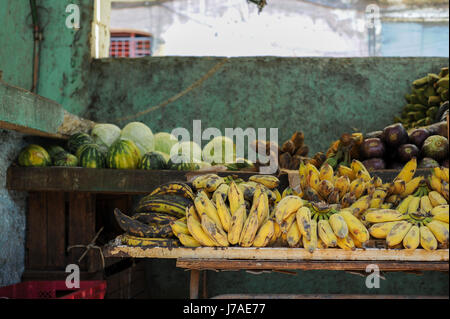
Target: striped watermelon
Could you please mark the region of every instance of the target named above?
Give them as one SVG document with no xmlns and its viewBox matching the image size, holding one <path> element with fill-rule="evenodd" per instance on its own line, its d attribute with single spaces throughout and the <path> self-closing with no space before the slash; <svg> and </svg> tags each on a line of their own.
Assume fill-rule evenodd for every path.
<svg viewBox="0 0 450 319">
<path fill-rule="evenodd" d="M 139 169 L 154 170 L 158 170 L 165 169 L 167 165 L 167 163 L 162 153 L 157 151 L 153 151 L 155 152 L 149 152 L 143 155 L 139 163 L 138 167 Z"/>
<path fill-rule="evenodd" d="M 180 156 L 182 157 L 180 162 L 175 163 L 174 161 L 175 157 L 171 157 L 167 165 L 169 169 L 173 170 L 190 171 L 194 171 L 200 169 L 200 165 L 196 163 L 191 162 L 189 158 L 187 156 L 181 155 Z"/>
<path fill-rule="evenodd" d="M 34 144 L 30 144 L 21 150 L 18 158 L 18 162 L 20 166 L 29 167 L 41 167 L 50 166 L 52 162 L 50 156 L 46 150 L 42 146 Z"/>
<path fill-rule="evenodd" d="M 79 147 L 85 144 L 93 144 L 94 142 L 93 138 L 88 134 L 86 133 L 76 133 L 72 135 L 68 138 L 67 144 L 67 148 L 70 153 L 75 154 Z"/>
<path fill-rule="evenodd" d="M 78 164 L 78 158 L 74 155 L 67 152 L 60 152 L 54 157 L 53 162 L 53 166 L 73 167 L 76 167 Z"/>
<path fill-rule="evenodd" d="M 104 168 L 105 166 L 105 157 L 104 155 L 98 146 L 99 145 L 93 144 L 87 144 L 79 154 L 78 159 L 78 164 L 83 167 L 88 168 Z"/>
<path fill-rule="evenodd" d="M 138 167 L 141 156 L 139 149 L 133 141 L 125 139 L 120 139 L 111 145 L 108 152 L 106 159 L 107 167 L 115 169 L 137 169 Z"/>
</svg>

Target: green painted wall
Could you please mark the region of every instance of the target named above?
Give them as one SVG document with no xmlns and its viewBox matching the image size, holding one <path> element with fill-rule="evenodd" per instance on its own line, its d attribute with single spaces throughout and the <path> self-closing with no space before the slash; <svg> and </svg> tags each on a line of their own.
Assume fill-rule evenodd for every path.
<svg viewBox="0 0 450 319">
<path fill-rule="evenodd" d="M 155 131 L 172 129 L 180 126 L 191 128 L 193 119 L 202 119 L 203 127 L 214 126 L 222 130 L 226 127 L 279 127 L 280 140 L 287 138 L 295 130 L 303 130 L 312 151 L 323 150 L 333 139 L 355 127 L 365 131 L 377 129 L 387 125 L 404 104 L 402 96 L 408 89 L 411 81 L 429 72 L 437 72 L 439 68 L 448 64 L 448 58 L 407 58 L 314 59 L 261 57 L 257 58 L 233 58 L 200 86 L 165 108 L 137 119 L 146 123 Z M 183 90 L 200 78 L 218 62 L 220 58 L 205 57 L 201 58 L 175 57 L 91 61 L 89 41 L 93 8 L 93 0 L 46 0 L 38 3 L 46 9 L 41 9 L 40 14 L 46 23 L 42 48 L 38 93 L 62 104 L 68 111 L 102 122 L 113 121 L 118 117 L 126 116 L 162 102 Z M 421 276 L 401 273 L 387 275 L 378 292 L 366 291 L 362 277 L 340 272 L 315 271 L 299 272 L 296 277 L 274 273 L 255 276 L 242 271 L 216 273 L 208 271 L 208 290 L 210 296 L 227 293 L 372 293 L 448 295 L 448 273 L 426 273 Z M 0 0 L 0 69 L 6 82 L 27 89 L 31 88 L 33 36 L 29 23 L 29 0 Z M 148 283 L 152 298 L 188 298 L 189 273 L 176 268 L 174 260 L 152 260 L 147 262 Z M 25 200 L 22 196 L 14 197 L 0 185 L 0 195 L 5 196 L 0 204 L 0 223 L 8 229 L 2 229 L 2 234 L 13 234 L 23 239 Z M 0 284 L 14 283 L 23 269 L 22 261 L 23 251 L 19 251 L 12 259 L 9 254 L 3 259 L 15 262 L 0 265 Z M 19 150 L 21 138 L 3 133 L 0 137 L 0 147 L 12 149 L 6 158 L 0 158 L 1 173 L 5 171 Z M 65 7 L 70 3 L 80 4 L 81 13 L 81 29 L 77 31 L 65 28 Z M 11 223 L 5 212 L 16 212 L 21 216 L 21 223 Z M 7 244 L 15 241 L 5 239 L 5 251 L 14 252 L 21 248 Z"/>
</svg>

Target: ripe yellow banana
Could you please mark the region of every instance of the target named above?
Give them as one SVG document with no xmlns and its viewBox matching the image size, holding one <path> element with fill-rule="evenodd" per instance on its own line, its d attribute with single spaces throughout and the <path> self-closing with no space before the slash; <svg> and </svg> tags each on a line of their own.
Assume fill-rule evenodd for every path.
<svg viewBox="0 0 450 319">
<path fill-rule="evenodd" d="M 449 168 L 443 167 L 435 167 L 434 169 L 433 167 L 433 172 L 439 179 L 444 181 L 448 183 L 449 183 Z"/>
<path fill-rule="evenodd" d="M 224 202 L 225 200 L 226 202 L 228 195 L 229 184 L 223 183 L 214 191 L 211 198 L 214 203 L 216 202 L 216 198 L 219 196 L 221 196 Z"/>
<path fill-rule="evenodd" d="M 232 216 L 231 225 L 231 226 L 228 233 L 228 242 L 233 245 L 235 245 L 239 243 L 240 236 L 245 222 L 247 218 L 247 215 L 246 208 L 245 204 L 242 204 L 234 213 Z"/>
<path fill-rule="evenodd" d="M 405 190 L 399 195 L 403 198 L 404 198 L 409 195 L 413 194 L 424 180 L 423 176 L 419 176 L 412 179 L 408 182 L 407 182 L 405 186 Z"/>
<path fill-rule="evenodd" d="M 268 196 L 266 192 L 262 192 L 259 196 L 259 203 L 257 207 L 258 224 L 258 228 L 260 227 L 267 218 L 269 218 L 269 211 L 270 209 Z"/>
<path fill-rule="evenodd" d="M 248 247 L 252 246 L 254 238 L 255 238 L 258 228 L 258 217 L 257 210 L 256 208 L 251 210 L 248 217 L 245 222 L 242 230 L 241 233 L 239 241 L 239 245 L 243 247 Z"/>
<path fill-rule="evenodd" d="M 234 181 L 232 181 L 229 186 L 228 195 L 228 199 L 230 211 L 230 212 L 233 217 L 234 214 L 241 205 L 245 204 L 244 194 Z"/>
<path fill-rule="evenodd" d="M 349 211 L 347 210 L 343 210 L 338 213 L 344 218 L 344 219 L 348 227 L 349 232 L 351 232 L 358 240 L 359 241 L 363 243 L 367 242 L 370 238 L 370 235 L 367 229 L 362 222 Z"/>
<path fill-rule="evenodd" d="M 342 208 L 346 208 L 353 204 L 357 199 L 354 193 L 350 192 L 348 193 L 346 193 L 341 199 L 341 206 Z"/>
<path fill-rule="evenodd" d="M 303 206 L 303 201 L 300 197 L 296 196 L 287 196 L 281 200 L 280 201 L 275 208 L 275 213 L 274 211 L 276 222 L 281 225 L 281 223 L 292 215 L 295 214 L 298 209 Z"/>
<path fill-rule="evenodd" d="M 222 196 L 217 196 L 215 202 L 216 206 L 217 214 L 219 217 L 222 226 L 225 231 L 228 232 L 230 228 L 231 224 L 231 214 L 227 205 L 226 205 Z"/>
<path fill-rule="evenodd" d="M 263 185 L 270 189 L 274 189 L 274 188 L 278 187 L 279 183 L 280 183 L 279 179 L 275 176 L 271 175 L 254 175 L 249 177 L 249 181 L 251 181 L 262 184 Z"/>
<path fill-rule="evenodd" d="M 255 247 L 266 247 L 269 243 L 275 232 L 275 222 L 271 219 L 267 219 L 262 225 L 257 232 L 252 245 Z"/>
<path fill-rule="evenodd" d="M 405 236 L 403 240 L 403 245 L 405 249 L 412 250 L 416 249 L 419 246 L 420 242 L 420 231 L 418 226 L 414 225 L 413 225 Z"/>
<path fill-rule="evenodd" d="M 353 240 L 350 235 L 349 235 L 344 238 L 341 238 L 337 237 L 337 244 L 341 249 L 348 250 L 354 250 L 356 249 L 355 244 Z"/>
<path fill-rule="evenodd" d="M 385 222 L 373 224 L 369 229 L 369 231 L 370 235 L 378 239 L 385 239 L 389 233 L 392 228 L 398 223 L 401 221 L 394 221 L 392 222 Z"/>
<path fill-rule="evenodd" d="M 390 209 L 379 209 L 381 210 L 377 210 L 368 212 L 364 215 L 364 219 L 367 221 L 371 223 L 376 223 L 394 221 L 399 221 L 404 219 L 406 215 L 396 210 Z"/>
<path fill-rule="evenodd" d="M 222 228 L 217 225 L 212 218 L 211 218 L 205 213 L 204 212 L 201 216 L 201 226 L 204 232 L 213 240 L 219 244 L 219 246 L 225 247 L 230 245 L 229 244 L 227 238 L 227 233 L 224 232 Z"/>
<path fill-rule="evenodd" d="M 273 235 L 269 242 L 269 246 L 273 245 L 278 241 L 282 234 L 281 228 L 280 228 L 279 224 L 275 221 L 273 221 L 274 231 Z"/>
<path fill-rule="evenodd" d="M 348 209 L 350 209 L 352 211 L 353 215 L 360 217 L 370 206 L 372 199 L 369 195 L 366 195 L 361 197 L 351 205 L 350 205 Z"/>
<path fill-rule="evenodd" d="M 301 236 L 300 232 L 298 228 L 297 223 L 293 222 L 287 233 L 287 242 L 290 247 L 297 247 L 298 244 L 300 240 Z"/>
<path fill-rule="evenodd" d="M 180 182 L 171 182 L 159 186 L 152 191 L 148 196 L 149 197 L 157 195 L 173 194 L 180 195 L 184 197 L 189 199 L 194 200 L 195 196 L 193 191 L 187 184 Z"/>
<path fill-rule="evenodd" d="M 388 193 L 392 195 L 399 195 L 406 191 L 406 183 L 404 180 L 396 179 L 398 180 L 394 180 L 389 186 Z"/>
<path fill-rule="evenodd" d="M 304 237 L 308 240 L 311 240 L 311 231 L 312 233 L 311 226 L 311 212 L 309 208 L 305 206 L 304 206 L 300 208 L 299 208 L 296 213 L 296 222 L 299 230 L 303 237 Z"/>
<path fill-rule="evenodd" d="M 356 178 L 356 176 L 352 169 L 349 167 L 343 165 L 339 165 L 338 170 L 339 177 L 340 176 L 347 176 L 351 182 L 352 181 Z"/>
<path fill-rule="evenodd" d="M 274 200 L 275 205 L 282 199 L 282 195 L 280 193 L 278 189 L 274 189 L 273 192 L 275 195 L 275 202 Z"/>
<path fill-rule="evenodd" d="M 187 225 L 190 233 L 192 237 L 196 240 L 203 246 L 218 246 L 218 243 L 211 239 L 204 231 L 202 227 L 200 222 L 195 218 L 193 214 L 189 212 L 187 216 Z"/>
<path fill-rule="evenodd" d="M 327 180 L 321 180 L 319 184 L 319 191 L 318 191 L 320 196 L 325 199 L 334 191 L 334 187 L 332 182 Z"/>
<path fill-rule="evenodd" d="M 203 245 L 192 236 L 188 234 L 180 233 L 179 233 L 178 236 L 177 236 L 183 246 L 188 247 L 199 247 Z"/>
<path fill-rule="evenodd" d="M 444 197 L 438 192 L 436 191 L 432 191 L 428 193 L 428 196 L 434 208 L 435 207 L 441 205 L 443 205 L 448 204 Z"/>
<path fill-rule="evenodd" d="M 408 208 L 410 204 L 414 197 L 413 195 L 409 195 L 403 199 L 397 207 L 396 210 L 404 214 L 408 212 Z"/>
<path fill-rule="evenodd" d="M 387 195 L 387 191 L 386 189 L 381 187 L 377 187 L 372 194 L 372 198 L 369 205 L 369 208 L 380 208 L 384 201 Z"/>
<path fill-rule="evenodd" d="M 320 177 L 320 173 L 318 170 L 313 164 L 309 163 L 306 164 L 307 174 L 307 185 L 312 188 L 317 192 L 319 192 L 319 186 L 320 180 L 319 175 Z"/>
<path fill-rule="evenodd" d="M 352 233 L 349 233 L 349 237 L 352 239 L 354 244 L 356 248 L 365 248 L 365 243 L 360 242 Z"/>
<path fill-rule="evenodd" d="M 302 160 L 299 167 L 299 173 L 300 185 L 302 190 L 306 188 L 307 184 L 307 169 L 305 164 L 304 164 Z"/>
<path fill-rule="evenodd" d="M 360 178 L 366 182 L 368 182 L 372 179 L 371 178 L 370 174 L 362 162 L 358 161 L 360 160 L 353 159 L 351 163 L 351 168 L 356 178 Z"/>
<path fill-rule="evenodd" d="M 442 193 L 443 197 L 447 200 L 447 203 L 450 199 L 449 199 L 450 194 L 449 183 L 444 181 L 442 183 Z"/>
<path fill-rule="evenodd" d="M 329 204 L 339 204 L 340 202 L 340 198 L 339 191 L 335 189 L 327 196 L 326 201 Z"/>
<path fill-rule="evenodd" d="M 397 245 L 401 243 L 408 232 L 412 226 L 412 224 L 406 221 L 401 221 L 393 226 L 386 238 L 386 242 L 389 247 L 392 247 Z"/>
<path fill-rule="evenodd" d="M 184 234 L 189 235 L 190 233 L 186 223 L 180 220 L 176 220 L 170 224 L 172 229 L 173 234 L 178 237 L 180 233 L 181 234 Z"/>
<path fill-rule="evenodd" d="M 220 219 L 215 206 L 212 201 L 208 198 L 204 192 L 203 191 L 199 193 L 204 195 L 202 196 L 197 196 L 194 201 L 194 204 L 197 211 L 201 220 L 201 215 L 204 213 L 210 217 L 219 228 L 223 229 Z"/>
<path fill-rule="evenodd" d="M 447 223 L 442 222 L 438 220 L 433 219 L 433 220 L 425 225 L 428 227 L 439 242 L 445 245 L 448 245 L 449 241 L 449 224 Z"/>
<path fill-rule="evenodd" d="M 405 164 L 399 173 L 394 180 L 402 180 L 406 182 L 404 183 L 407 183 L 412 180 L 412 179 L 415 174 L 417 167 L 417 159 L 414 157 L 409 161 Z"/>
<path fill-rule="evenodd" d="M 334 233 L 328 220 L 323 219 L 319 220 L 319 221 L 317 225 L 319 238 L 329 247 L 335 247 L 337 244 L 337 239 L 335 234 Z"/>
<path fill-rule="evenodd" d="M 200 175 L 196 177 L 192 180 L 192 185 L 198 190 L 204 190 L 207 192 L 214 192 L 219 186 L 225 182 L 224 179 L 216 174 L 203 174 L 205 175 Z"/>
<path fill-rule="evenodd" d="M 430 210 L 430 212 L 433 217 L 433 219 L 439 220 L 448 224 L 449 222 L 449 205 L 447 204 L 445 205 L 440 205 L 435 207 Z"/>
<path fill-rule="evenodd" d="M 425 212 L 428 213 L 433 209 L 433 205 L 432 205 L 430 200 L 428 196 L 427 195 L 423 195 L 420 199 L 420 210 Z"/>
<path fill-rule="evenodd" d="M 280 226 L 282 233 L 287 233 L 287 232 L 291 226 L 296 220 L 296 214 L 291 214 L 287 219 L 283 220 Z"/>
<path fill-rule="evenodd" d="M 328 247 L 319 237 L 317 243 L 317 248 L 320 249 L 327 249 Z"/>
<path fill-rule="evenodd" d="M 333 180 L 334 175 L 334 171 L 332 166 L 326 162 L 320 167 L 319 173 L 319 177 L 321 181 L 328 180 L 326 181 L 332 182 Z"/>
<path fill-rule="evenodd" d="M 311 239 L 309 240 L 304 236 L 301 237 L 302 239 L 303 244 L 304 248 L 310 252 L 311 253 L 316 249 L 317 245 L 318 238 L 317 237 L 317 223 L 313 218 L 311 221 Z"/>
<path fill-rule="evenodd" d="M 339 197 L 342 198 L 348 191 L 349 193 L 351 181 L 350 180 L 347 176 L 340 176 L 335 179 L 334 188 L 335 190 L 336 188 L 339 192 Z"/>
<path fill-rule="evenodd" d="M 336 236 L 342 239 L 345 238 L 348 234 L 348 227 L 346 223 L 344 218 L 339 214 L 332 214 L 329 219 L 329 222 L 331 227 L 333 231 Z"/>
<path fill-rule="evenodd" d="M 362 195 L 366 189 L 366 181 L 362 178 L 357 178 L 353 180 L 350 185 L 350 193 L 354 194 L 356 199 L 357 199 L 362 196 Z"/>
<path fill-rule="evenodd" d="M 421 197 L 413 197 L 410 202 L 407 210 L 408 214 L 414 213 L 418 211 L 419 210 Z"/>
<path fill-rule="evenodd" d="M 438 246 L 438 243 L 435 237 L 431 231 L 427 226 L 422 225 L 421 227 L 420 225 L 420 243 L 422 247 L 426 250 L 431 251 L 436 250 Z"/>
</svg>

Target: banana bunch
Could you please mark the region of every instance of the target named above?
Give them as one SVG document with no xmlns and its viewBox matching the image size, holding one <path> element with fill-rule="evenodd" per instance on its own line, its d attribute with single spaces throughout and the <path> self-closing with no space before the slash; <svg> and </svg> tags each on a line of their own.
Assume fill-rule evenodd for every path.
<svg viewBox="0 0 450 319">
<path fill-rule="evenodd" d="M 407 128 L 414 128 L 429 125 L 439 120 L 437 116 L 439 113 L 439 109 L 442 104 L 449 99 L 448 96 L 449 80 L 448 67 L 442 68 L 439 74 L 435 74 L 431 73 L 424 77 L 413 81 L 411 94 L 406 94 L 405 97 L 407 103 L 404 107 L 400 116 L 394 118 L 394 121 L 402 123 Z"/>
<path fill-rule="evenodd" d="M 316 248 L 329 248 L 338 247 L 342 249 L 351 250 L 358 248 L 363 248 L 365 243 L 370 239 L 370 235 L 367 229 L 361 221 L 348 209 L 344 209 L 338 210 L 338 205 L 331 205 L 324 203 L 315 203 L 306 201 L 296 196 L 287 196 L 280 201 L 274 211 L 275 219 L 280 229 L 281 244 L 286 244 L 290 247 L 303 247 L 312 253 Z"/>
<path fill-rule="evenodd" d="M 141 199 L 136 207 L 132 216 L 128 216 L 116 208 L 114 212 L 115 219 L 120 228 L 125 232 L 121 237 L 123 244 L 131 246 L 152 247 L 174 247 L 179 246 L 179 242 L 175 236 L 180 230 L 173 225 L 179 225 L 186 217 L 186 208 L 193 203 L 195 196 L 193 191 L 190 186 L 185 183 L 173 182 L 156 187 L 152 192 Z"/>
<path fill-rule="evenodd" d="M 403 247 L 409 250 L 414 250 L 420 246 L 427 250 L 434 250 L 438 248 L 438 243 L 447 248 L 449 241 L 449 208 L 448 203 L 444 197 L 436 191 L 430 191 L 425 187 L 419 187 L 416 193 L 409 195 L 400 202 L 396 209 L 384 209 L 368 211 L 363 217 L 366 222 L 370 223 L 369 232 L 371 236 L 380 239 L 385 239 L 388 246 L 392 248 Z"/>
<path fill-rule="evenodd" d="M 432 169 L 432 173 L 429 179 L 429 188 L 438 193 L 442 196 L 448 201 L 449 201 L 449 169 L 445 167 L 435 167 Z"/>
</svg>

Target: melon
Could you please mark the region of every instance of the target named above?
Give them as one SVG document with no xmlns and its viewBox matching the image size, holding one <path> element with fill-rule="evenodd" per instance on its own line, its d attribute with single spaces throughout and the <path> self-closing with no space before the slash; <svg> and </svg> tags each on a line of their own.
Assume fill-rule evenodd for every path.
<svg viewBox="0 0 450 319">
<path fill-rule="evenodd" d="M 74 155 L 67 152 L 61 152 L 57 154 L 53 160 L 53 166 L 72 167 L 76 167 L 78 164 L 78 158 Z"/>
<path fill-rule="evenodd" d="M 91 131 L 91 136 L 96 144 L 108 148 L 121 137 L 121 129 L 117 126 L 113 124 L 105 123 L 101 123 L 94 126 Z"/>
<path fill-rule="evenodd" d="M 30 144 L 21 150 L 18 157 L 18 162 L 20 166 L 29 167 L 41 167 L 50 166 L 52 162 L 50 156 L 46 150 L 42 146 L 34 144 Z"/>
<path fill-rule="evenodd" d="M 105 157 L 103 153 L 97 144 L 89 144 L 83 147 L 83 148 L 76 157 L 78 158 L 78 163 L 81 167 L 90 168 L 104 168 L 105 166 Z"/>
<path fill-rule="evenodd" d="M 169 133 L 165 132 L 160 132 L 154 135 L 155 151 L 158 151 L 166 154 L 170 154 L 171 150 L 174 145 L 178 143 L 178 142 L 177 138 L 173 135 Z"/>
<path fill-rule="evenodd" d="M 139 169 L 150 170 L 159 170 L 166 169 L 167 165 L 167 162 L 164 156 L 162 155 L 163 153 L 156 151 L 152 152 L 150 152 L 143 155 L 139 163 L 138 167 Z"/>
<path fill-rule="evenodd" d="M 234 163 L 236 159 L 236 147 L 232 139 L 225 136 L 219 136 L 214 138 L 209 142 L 205 146 L 202 152 L 203 160 L 210 163 L 214 165 L 221 164 L 230 163 Z"/>
<path fill-rule="evenodd" d="M 139 122 L 130 122 L 122 129 L 120 138 L 129 140 L 133 141 L 138 148 L 141 154 L 144 154 L 155 150 L 154 140 L 154 136 L 151 130 L 148 126 L 143 123 Z"/>
<path fill-rule="evenodd" d="M 190 162 L 194 162 L 195 160 L 202 161 L 202 150 L 200 146 L 196 143 L 192 141 L 185 141 L 183 142 L 179 142 L 174 145 L 170 154 L 172 156 L 175 154 L 182 155 L 187 158 L 188 158 Z"/>
<path fill-rule="evenodd" d="M 120 139 L 111 145 L 107 154 L 106 159 L 107 167 L 117 169 L 137 169 L 141 156 L 140 151 L 136 144 L 132 140 Z"/>
<path fill-rule="evenodd" d="M 79 147 L 86 144 L 94 144 L 94 140 L 93 139 L 89 134 L 80 132 L 81 133 L 76 133 L 71 135 L 68 140 L 67 143 L 67 148 L 70 153 L 75 154 Z"/>
</svg>

